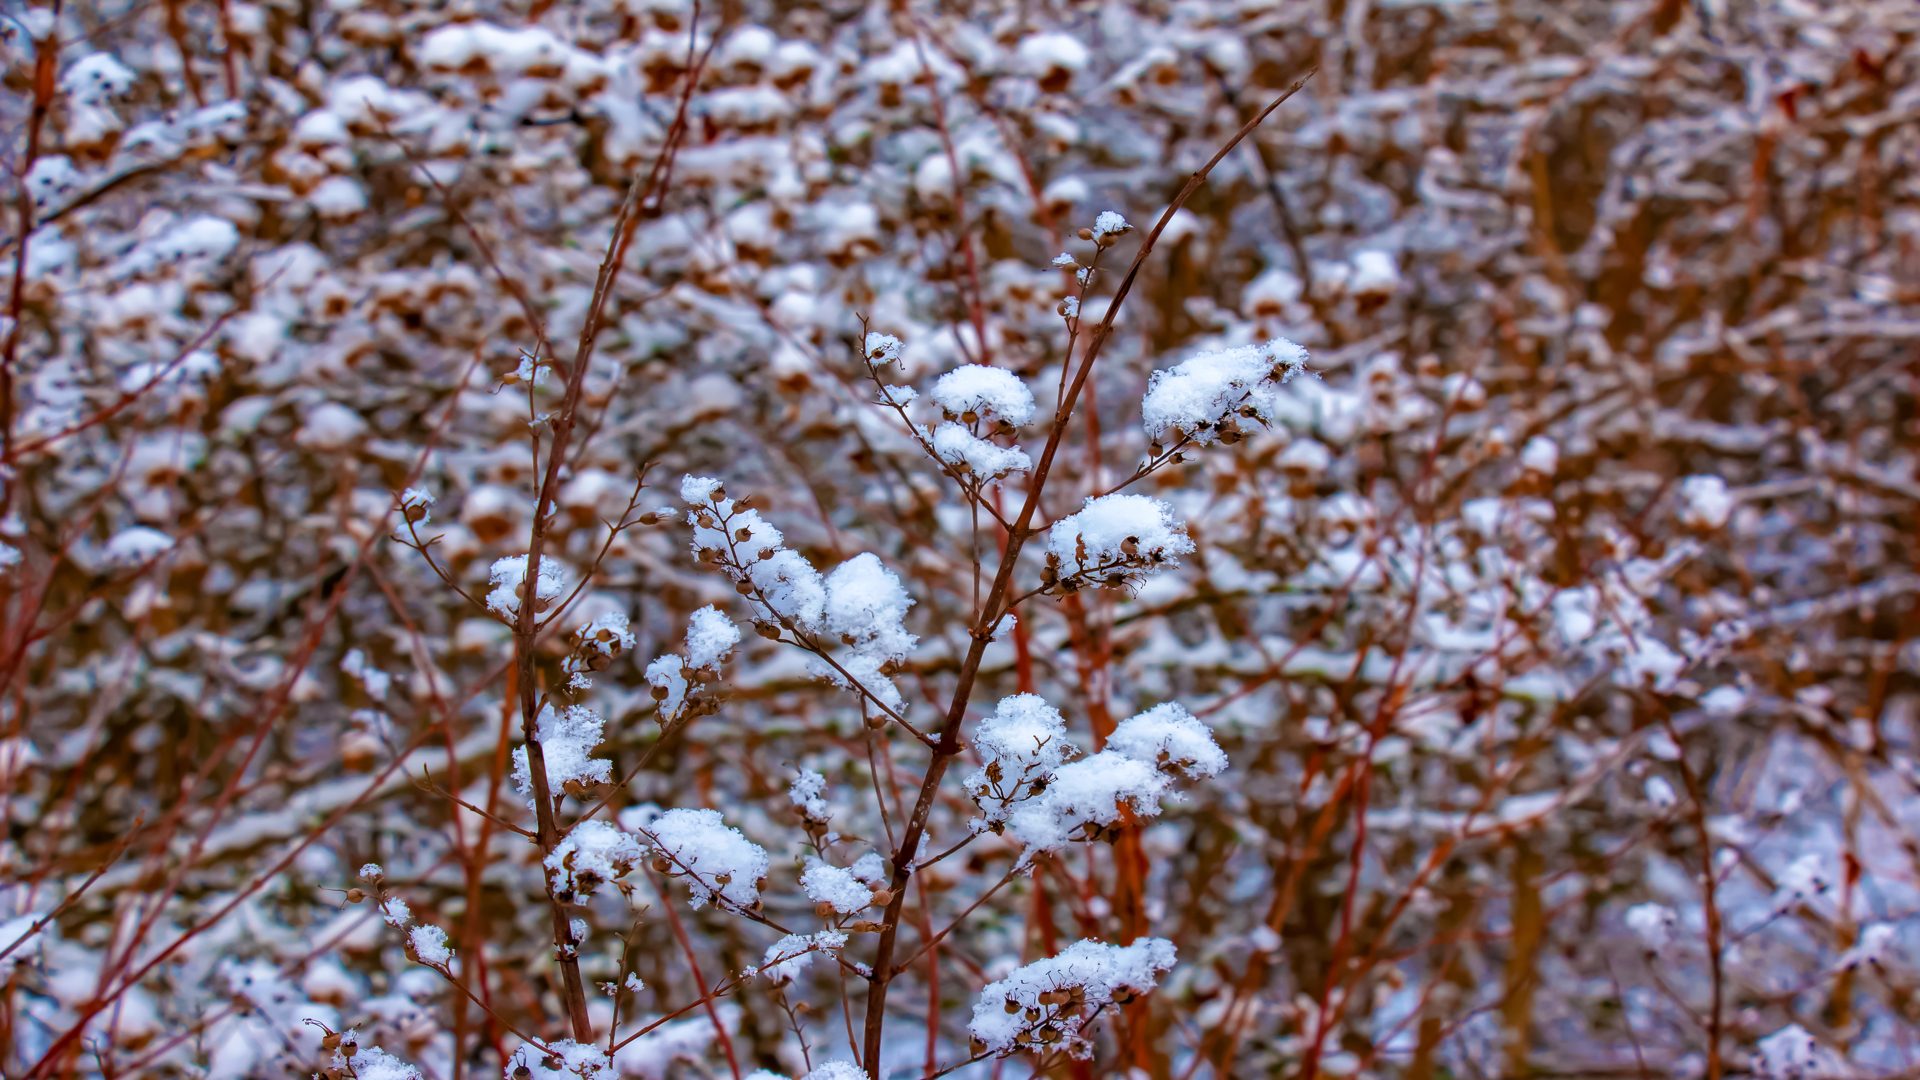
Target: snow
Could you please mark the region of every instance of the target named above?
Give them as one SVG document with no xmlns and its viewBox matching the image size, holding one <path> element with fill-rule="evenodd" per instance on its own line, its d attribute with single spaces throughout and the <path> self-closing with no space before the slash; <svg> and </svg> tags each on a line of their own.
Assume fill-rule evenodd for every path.
<svg viewBox="0 0 1920 1080">
<path fill-rule="evenodd" d="M 1142 417 L 1147 436 L 1156 442 L 1166 441 L 1176 433 L 1200 445 L 1210 445 L 1225 431 L 1236 431 L 1241 418 L 1265 425 L 1273 422 L 1279 405 L 1278 388 L 1302 373 L 1309 358 L 1304 348 L 1284 338 L 1275 338 L 1262 345 L 1249 345 L 1201 353 L 1169 369 L 1154 372 L 1142 401 Z"/>
<path fill-rule="evenodd" d="M 931 440 L 936 456 L 961 472 L 984 482 L 998 479 L 1010 474 L 1031 472 L 1032 464 L 1030 457 L 1017 447 L 1002 447 L 975 435 L 960 423 L 946 422 L 937 427 Z"/>
<path fill-rule="evenodd" d="M 659 715 L 663 718 L 670 718 L 676 715 L 684 704 L 689 687 L 685 662 L 680 655 L 667 654 L 656 658 L 647 665 L 643 677 L 653 689 L 653 696 L 657 703 Z"/>
<path fill-rule="evenodd" d="M 409 520 L 418 524 L 424 524 L 430 520 L 430 509 L 436 500 L 434 495 L 420 487 L 408 487 L 400 494 L 399 505 Z"/>
<path fill-rule="evenodd" d="M 154 559 L 173 547 L 173 539 L 164 532 L 147 526 L 131 526 L 116 533 L 105 546 L 104 555 L 110 564 L 128 567 L 138 566 Z"/>
<path fill-rule="evenodd" d="M 1104 243 L 1131 230 L 1132 226 L 1123 216 L 1111 209 L 1098 214 L 1091 230 L 1093 240 L 1098 243 Z"/>
<path fill-rule="evenodd" d="M 332 219 L 343 219 L 350 218 L 365 211 L 369 207 L 365 191 L 359 182 L 349 177 L 341 176 L 331 176 L 322 181 L 306 194 L 306 198 L 309 205 L 321 216 Z"/>
<path fill-rule="evenodd" d="M 1659 776 L 1649 776 L 1644 783 L 1644 792 L 1649 804 L 1657 810 L 1667 810 L 1677 805 L 1678 800 L 1676 791 L 1668 780 Z"/>
<path fill-rule="evenodd" d="M 77 104 L 97 105 L 127 93 L 137 81 L 137 75 L 108 52 L 95 52 L 83 56 L 70 65 L 59 77 L 59 89 Z"/>
<path fill-rule="evenodd" d="M 1808 852 L 1795 859 L 1779 877 L 1773 900 L 1773 910 L 1775 914 L 1785 913 L 1826 893 L 1833 883 L 1833 877 L 1827 868 L 1825 856 L 1817 852 Z"/>
<path fill-rule="evenodd" d="M 1841 1060 L 1798 1024 L 1790 1024 L 1757 1041 L 1756 1048 L 1755 1075 L 1761 1080 L 1836 1080 L 1853 1075 Z"/>
<path fill-rule="evenodd" d="M 852 915 L 872 906 L 872 890 L 858 879 L 851 871 L 823 863 L 814 863 L 802 874 L 801 884 L 808 897 L 818 905 L 824 905 L 837 915 Z"/>
<path fill-rule="evenodd" d="M 806 821 L 824 825 L 832 817 L 832 808 L 825 798 L 826 778 L 820 773 L 810 769 L 799 768 L 789 786 L 789 801 L 799 810 Z"/>
<path fill-rule="evenodd" d="M 1167 503 L 1147 496 L 1119 493 L 1089 499 L 1079 512 L 1055 522 L 1048 531 L 1046 551 L 1049 569 L 1061 580 L 1084 574 L 1095 584 L 1120 583 L 1135 573 L 1177 565 L 1179 557 L 1191 553 L 1195 547 Z"/>
<path fill-rule="evenodd" d="M 1004 369 L 977 364 L 963 366 L 940 376 L 929 393 L 931 398 L 949 418 L 966 422 L 998 420 L 1016 427 L 1024 425 L 1032 419 L 1035 409 L 1034 397 L 1027 385 L 1011 372 Z"/>
<path fill-rule="evenodd" d="M 557 708 L 548 704 L 537 717 L 536 732 L 544 757 L 549 791 L 557 797 L 571 785 L 577 790 L 611 782 L 611 762 L 589 756 L 604 738 L 604 724 L 598 713 L 582 704 Z M 526 746 L 515 747 L 513 781 L 516 789 L 532 808 L 534 791 Z"/>
<path fill-rule="evenodd" d="M 1061 32 L 1029 34 L 1021 40 L 1015 53 L 1024 70 L 1035 76 L 1044 76 L 1056 68 L 1075 74 L 1084 69 L 1090 61 L 1090 52 L 1075 36 Z"/>
<path fill-rule="evenodd" d="M 1034 695 L 1018 695 L 1001 701 L 993 716 L 982 722 L 973 739 L 985 765 L 963 782 L 985 815 L 974 827 L 1003 831 L 1026 849 L 1022 859 L 1060 848 L 1073 841 L 1093 838 L 1103 829 L 1121 822 L 1123 807 L 1142 819 L 1156 817 L 1177 773 L 1192 779 L 1210 778 L 1225 770 L 1228 761 L 1207 727 L 1176 703 L 1150 708 L 1118 724 L 1100 753 L 1061 765 L 1067 747 L 1060 713 Z"/>
<path fill-rule="evenodd" d="M 1170 787 L 1168 779 L 1150 764 L 1134 759 L 1113 750 L 1105 750 L 1062 766 L 1040 795 L 1015 804 L 1006 817 L 1006 832 L 1032 853 L 1055 851 L 1076 840 L 1092 838 L 1099 829 L 1116 824 L 1121 818 L 1123 805 L 1141 819 L 1159 815 L 1161 798 Z"/>
<path fill-rule="evenodd" d="M 838 953 L 847 943 L 847 935 L 843 932 L 828 930 L 809 934 L 788 934 L 769 946 L 763 955 L 758 973 L 779 985 L 789 984 L 809 967 L 815 957 L 823 953 Z"/>
<path fill-rule="evenodd" d="M 664 872 L 685 882 L 691 891 L 691 906 L 696 910 L 715 900 L 737 909 L 751 909 L 759 900 L 759 891 L 770 864 L 766 851 L 748 840 L 738 829 L 726 826 L 719 812 L 707 809 L 672 809 L 664 813 L 647 829 L 655 850 L 669 862 Z"/>
<path fill-rule="evenodd" d="M 421 1080 L 422 1075 L 419 1069 L 386 1052 L 378 1046 L 362 1046 L 350 1059 L 336 1049 L 331 1065 L 343 1075 L 351 1075 L 357 1080 Z"/>
<path fill-rule="evenodd" d="M 577 1043 L 572 1040 L 560 1040 L 541 1046 L 526 1042 L 517 1047 L 506 1066 L 504 1075 L 509 1080 L 603 1080 L 612 1074 L 612 1064 L 599 1046 Z"/>
<path fill-rule="evenodd" d="M 888 882 L 890 873 L 887 859 L 876 852 L 867 852 L 858 858 L 850 868 L 851 872 L 862 881 L 873 888 L 881 888 Z"/>
<path fill-rule="evenodd" d="M 1019 694 L 999 700 L 993 713 L 979 724 L 972 736 L 973 747 L 982 759 L 982 768 L 963 779 L 964 788 L 985 813 L 983 824 L 1005 821 L 1015 800 L 1050 781 L 1070 748 L 1061 713 L 1043 699 L 1034 694 Z"/>
<path fill-rule="evenodd" d="M 305 413 L 297 439 L 300 445 L 316 451 L 336 453 L 352 449 L 365 433 L 366 424 L 357 413 L 343 405 L 331 401 L 320 403 Z"/>
<path fill-rule="evenodd" d="M 1736 502 L 1729 492 L 1726 483 L 1720 477 L 1709 475 L 1694 475 L 1683 478 L 1679 483 L 1677 493 L 1681 506 L 1678 517 L 1683 524 L 1705 530 L 1717 530 L 1724 527 L 1730 519 Z"/>
<path fill-rule="evenodd" d="M 687 1074 L 700 1075 L 715 1048 L 715 1022 L 707 1016 L 696 1014 L 685 1019 L 666 1023 L 620 1048 L 614 1060 L 619 1075 L 637 1080 L 678 1080 Z M 721 1029 L 738 1034 L 740 1009 L 732 1003 L 724 1000 L 716 1003 L 713 1010 Z M 681 1062 L 686 1062 L 691 1067 L 682 1067 Z"/>
<path fill-rule="evenodd" d="M 1892 961 L 1898 951 L 1899 929 L 1893 923 L 1875 923 L 1864 928 L 1856 945 L 1848 949 L 1836 962 L 1836 967 L 1844 970 L 1866 965 L 1884 967 Z"/>
<path fill-rule="evenodd" d="M 1560 455 L 1558 444 L 1552 439 L 1545 436 L 1533 436 L 1522 448 L 1520 459 L 1521 465 L 1524 470 L 1545 476 L 1552 476 L 1557 469 Z"/>
<path fill-rule="evenodd" d="M 489 568 L 489 582 L 493 587 L 486 597 L 487 607 L 501 617 L 512 618 L 518 615 L 521 595 L 524 591 L 527 555 L 496 559 Z M 543 554 L 540 561 L 535 590 L 537 611 L 543 609 L 562 596 L 567 587 L 565 570 L 557 560 Z"/>
<path fill-rule="evenodd" d="M 857 1065 L 843 1061 L 828 1061 L 814 1068 L 803 1076 L 800 1080 L 866 1080 L 867 1073 Z"/>
<path fill-rule="evenodd" d="M 1211 778 L 1226 770 L 1228 761 L 1209 729 L 1179 703 L 1163 703 L 1120 722 L 1106 741 L 1106 748 L 1157 767 L 1176 769 L 1190 778 Z"/>
<path fill-rule="evenodd" d="M 391 687 L 392 677 L 373 665 L 361 649 L 351 649 L 341 659 L 340 668 L 343 673 L 359 682 L 369 697 L 376 701 L 384 701 Z"/>
<path fill-rule="evenodd" d="M 821 575 L 802 555 L 790 549 L 778 549 L 771 557 L 754 562 L 749 569 L 748 578 L 764 598 L 767 606 L 782 624 L 812 629 L 818 626 L 824 613 L 826 594 Z"/>
<path fill-rule="evenodd" d="M 616 658 L 635 644 L 635 638 L 630 630 L 628 617 L 622 610 L 607 610 L 584 622 L 574 633 L 575 647 L 562 666 L 569 676 L 568 687 L 576 692 L 590 688 L 592 684 L 590 673 L 604 669 Z"/>
<path fill-rule="evenodd" d="M 1084 1030 L 1090 1019 L 1105 1007 L 1125 1003 L 1156 988 L 1159 978 L 1175 964 L 1175 947 L 1164 938 L 1141 938 L 1126 947 L 1089 940 L 1078 941 L 1057 955 L 1025 965 L 982 988 L 974 1006 L 969 1031 L 979 1050 L 1001 1057 L 1038 1042 L 1043 1046 L 1062 1048 L 1077 1057 L 1086 1057 L 1091 1048 Z"/>
<path fill-rule="evenodd" d="M 411 928 L 408 939 L 414 954 L 420 962 L 430 966 L 445 967 L 451 962 L 453 951 L 449 945 L 446 932 L 440 927 L 421 923 Z"/>
<path fill-rule="evenodd" d="M 841 564 L 825 579 L 824 625 L 827 632 L 855 651 L 883 663 L 904 661 L 918 640 L 904 629 L 904 618 L 914 603 L 896 574 L 871 553 L 861 553 Z"/>
<path fill-rule="evenodd" d="M 390 926 L 397 929 L 406 927 L 412 920 L 411 908 L 405 900 L 396 896 L 386 896 L 379 899 L 379 906 L 383 920 Z"/>
<path fill-rule="evenodd" d="M 1641 941 L 1648 953 L 1663 953 L 1673 942 L 1678 923 L 1678 917 L 1672 909 L 1656 902 L 1645 902 L 1629 908 L 1625 914 L 1626 925 Z"/>
<path fill-rule="evenodd" d="M 0 921 L 0 954 L 6 954 L 0 957 L 0 982 L 9 978 L 15 966 L 30 959 L 35 951 L 28 942 L 36 924 L 46 916 L 42 913 L 28 912 Z"/>
<path fill-rule="evenodd" d="M 552 894 L 564 902 L 583 903 L 593 897 L 602 884 L 616 882 L 629 873 L 642 857 L 640 845 L 633 837 L 615 826 L 603 821 L 590 819 L 577 823 L 544 859 Z"/>
<path fill-rule="evenodd" d="M 864 699 L 868 695 L 895 714 L 905 711 L 905 699 L 886 673 L 889 669 L 884 658 L 871 653 L 855 652 L 838 656 L 836 666 L 819 657 L 810 657 L 807 663 L 809 673 L 816 678 L 859 694 Z"/>
<path fill-rule="evenodd" d="M 695 611 L 690 617 L 685 641 L 687 665 L 692 668 L 716 670 L 741 639 L 739 628 L 716 607 L 709 605 Z"/>
<path fill-rule="evenodd" d="M 1347 285 L 1353 293 L 1379 295 L 1392 293 L 1398 289 L 1401 279 L 1395 259 L 1391 253 L 1379 250 L 1364 250 L 1355 254 L 1352 260 L 1352 271 Z"/>
</svg>

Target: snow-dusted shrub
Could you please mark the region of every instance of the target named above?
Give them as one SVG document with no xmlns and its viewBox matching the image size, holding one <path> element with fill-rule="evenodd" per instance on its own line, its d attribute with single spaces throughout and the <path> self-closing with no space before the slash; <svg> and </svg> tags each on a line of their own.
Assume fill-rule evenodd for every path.
<svg viewBox="0 0 1920 1080">
<path fill-rule="evenodd" d="M 0 439 L 0 1074 L 11 1076 L 890 1076 L 1906 1076 L 1920 1066 L 1910 1026 L 1917 721 L 1914 366 L 1920 16 L 1903 0 L 1709 2 L 880 4 L 586 0 L 564 5 L 231 3 L 14 4 L 0 25 Z"/>
</svg>

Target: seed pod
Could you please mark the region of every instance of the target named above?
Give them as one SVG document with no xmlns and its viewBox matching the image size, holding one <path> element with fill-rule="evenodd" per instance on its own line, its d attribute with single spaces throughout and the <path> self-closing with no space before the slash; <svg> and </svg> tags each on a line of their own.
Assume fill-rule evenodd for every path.
<svg viewBox="0 0 1920 1080">
<path fill-rule="evenodd" d="M 890 904 L 893 898 L 893 893 L 890 889 L 884 888 L 878 888 L 872 893 L 871 904 L 877 906 L 885 906 Z"/>
<path fill-rule="evenodd" d="M 650 864 L 653 870 L 659 873 L 665 874 L 671 872 L 672 868 L 672 862 L 664 855 L 657 854 L 651 859 Z"/>
<path fill-rule="evenodd" d="M 827 918 L 833 916 L 836 911 L 833 904 L 827 901 L 823 900 L 818 902 L 814 905 L 814 910 L 816 915 L 823 918 Z"/>
<path fill-rule="evenodd" d="M 347 901 L 351 904 L 357 904 L 363 902 L 367 896 L 363 889 L 356 887 L 351 887 L 346 892 Z"/>
</svg>

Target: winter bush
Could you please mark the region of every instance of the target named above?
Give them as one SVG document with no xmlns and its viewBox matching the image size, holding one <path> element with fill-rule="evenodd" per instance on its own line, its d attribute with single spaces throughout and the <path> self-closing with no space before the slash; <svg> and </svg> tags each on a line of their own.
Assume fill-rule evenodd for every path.
<svg viewBox="0 0 1920 1080">
<path fill-rule="evenodd" d="M 880 4 L 587 0 L 573 4 L 103 3 L 0 9 L 0 492 L 0 1073 L 8 1077 L 999 1077 L 1889 1077 L 1920 1071 L 1911 932 L 1920 805 L 1914 346 L 1920 341 L 1920 10 L 1900 0 Z"/>
</svg>

